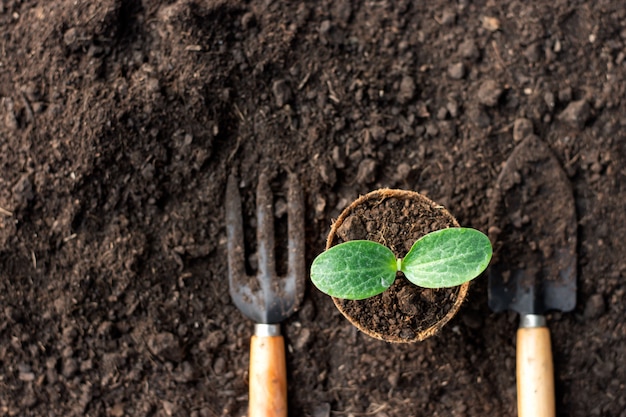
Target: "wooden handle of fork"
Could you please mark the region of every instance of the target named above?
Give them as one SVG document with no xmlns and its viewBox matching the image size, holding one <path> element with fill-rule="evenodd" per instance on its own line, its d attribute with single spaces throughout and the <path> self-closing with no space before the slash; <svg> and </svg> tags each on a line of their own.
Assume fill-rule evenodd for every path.
<svg viewBox="0 0 626 417">
<path fill-rule="evenodd" d="M 553 365 L 549 330 L 544 326 L 537 327 L 519 328 L 517 334 L 517 385 L 518 417 L 555 417 L 555 397 Z"/>
<path fill-rule="evenodd" d="M 249 412 L 248 417 L 287 417 L 287 390 L 285 348 L 284 339 L 280 334 L 279 325 L 257 325 L 255 329 L 255 335 L 251 337 L 250 354 L 249 387 Z M 265 329 L 259 330 L 259 326 L 276 326 L 269 331 Z"/>
</svg>

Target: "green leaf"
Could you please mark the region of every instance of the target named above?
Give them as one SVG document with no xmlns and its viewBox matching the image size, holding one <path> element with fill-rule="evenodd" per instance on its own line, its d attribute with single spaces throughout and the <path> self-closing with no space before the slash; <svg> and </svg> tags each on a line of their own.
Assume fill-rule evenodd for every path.
<svg viewBox="0 0 626 417">
<path fill-rule="evenodd" d="M 394 253 L 386 247 L 376 242 L 365 240 L 355 240 L 336 245 L 319 255 L 313 262 L 311 268 L 311 279 L 314 285 L 323 292 L 331 296 L 344 299 L 358 300 L 367 298 L 384 292 L 395 280 L 397 269 L 397 263 Z"/>
<path fill-rule="evenodd" d="M 401 263 L 401 270 L 409 281 L 421 287 L 432 288 L 453 287 L 464 283 L 473 279 L 482 273 L 488 265 L 492 255 L 492 247 L 488 237 L 476 230 L 467 228 L 449 228 L 430 233 L 417 240 Z"/>
</svg>

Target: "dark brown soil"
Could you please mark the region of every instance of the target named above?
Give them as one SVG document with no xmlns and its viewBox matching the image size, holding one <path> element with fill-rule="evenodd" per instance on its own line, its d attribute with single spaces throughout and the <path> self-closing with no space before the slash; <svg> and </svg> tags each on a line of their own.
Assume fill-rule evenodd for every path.
<svg viewBox="0 0 626 417">
<path fill-rule="evenodd" d="M 574 193 L 578 222 L 578 301 L 575 311 L 548 315 L 553 340 L 559 416 L 625 416 L 626 346 L 626 110 L 626 11 L 621 0 L 581 1 L 345 1 L 187 0 L 160 2 L 149 0 L 57 1 L 3 0 L 0 4 L 0 414 L 42 416 L 241 416 L 246 413 L 248 352 L 252 323 L 239 313 L 229 299 L 223 203 L 228 173 L 239 172 L 247 230 L 253 230 L 254 189 L 259 172 L 270 170 L 273 191 L 281 188 L 286 170 L 298 174 L 306 196 L 307 261 L 322 251 L 332 219 L 357 196 L 381 187 L 416 189 L 448 208 L 464 226 L 488 230 L 488 209 L 497 176 L 517 143 L 531 131 L 547 144 L 565 169 Z M 307 285 L 301 309 L 282 326 L 287 339 L 290 416 L 498 416 L 515 414 L 514 338 L 518 315 L 488 310 L 486 278 L 473 283 L 468 302 L 439 335 L 417 344 L 387 344 L 361 334 L 334 309 L 331 299 Z M 277 244 L 281 248 L 286 237 L 278 227 Z"/>
<path fill-rule="evenodd" d="M 327 241 L 327 247 L 347 241 L 362 239 L 376 241 L 390 248 L 398 258 L 403 258 L 417 240 L 428 233 L 445 228 L 458 226 L 457 221 L 444 208 L 416 193 L 403 193 L 397 190 L 376 190 L 354 201 L 339 217 L 333 227 Z M 398 273 L 396 280 L 388 290 L 381 294 L 364 300 L 356 300 L 334 299 L 335 304 L 344 315 L 360 329 L 369 335 L 389 342 L 411 342 L 422 340 L 435 334 L 455 314 L 450 310 L 463 300 L 457 300 L 460 293 L 459 288 L 429 289 L 417 287 L 409 282 L 402 273 Z M 465 287 L 462 297 L 467 293 Z"/>
</svg>

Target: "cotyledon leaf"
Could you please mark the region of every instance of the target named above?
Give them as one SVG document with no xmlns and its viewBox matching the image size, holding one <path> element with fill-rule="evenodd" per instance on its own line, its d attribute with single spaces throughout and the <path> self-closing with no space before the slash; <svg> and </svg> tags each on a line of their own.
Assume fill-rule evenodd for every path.
<svg viewBox="0 0 626 417">
<path fill-rule="evenodd" d="M 479 231 L 468 228 L 448 228 L 429 233 L 414 243 L 411 249 L 401 263 L 401 270 L 409 281 L 421 287 L 432 288 L 453 287 L 464 283 L 476 277 L 486 269 L 492 256 L 492 247 L 488 237 Z"/>
<path fill-rule="evenodd" d="M 394 253 L 388 248 L 376 242 L 365 240 L 353 240 L 332 247 L 321 254 L 313 261 L 311 268 L 311 279 L 314 285 L 323 292 L 331 296 L 344 299 L 359 300 L 374 296 L 383 292 L 392 285 L 395 279 L 398 265 Z"/>
</svg>

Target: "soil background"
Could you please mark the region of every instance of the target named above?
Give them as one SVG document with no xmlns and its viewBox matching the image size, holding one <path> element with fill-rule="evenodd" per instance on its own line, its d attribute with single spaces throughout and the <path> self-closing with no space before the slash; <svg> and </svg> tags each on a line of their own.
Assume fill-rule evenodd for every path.
<svg viewBox="0 0 626 417">
<path fill-rule="evenodd" d="M 254 189 L 259 172 L 268 171 L 275 192 L 277 223 L 284 223 L 285 172 L 297 172 L 306 193 L 307 261 L 321 251 L 332 220 L 357 196 L 380 187 L 413 189 L 446 206 L 462 225 L 487 231 L 489 202 L 497 176 L 516 143 L 533 132 L 551 148 L 572 182 L 578 219 L 578 303 L 575 312 L 550 314 L 559 416 L 626 416 L 626 299 L 626 11 L 622 1 L 433 1 L 171 1 L 105 0 L 96 2 L 4 0 L 0 1 L 0 412 L 3 416 L 241 416 L 246 414 L 248 347 L 253 325 L 229 302 L 223 205 L 227 175 L 234 170 L 240 176 L 247 230 L 253 230 Z M 419 344 L 391 345 L 360 334 L 333 307 L 332 300 L 308 285 L 300 310 L 285 322 L 290 416 L 502 416 L 515 414 L 515 313 L 492 314 L 487 307 L 487 280 L 483 276 L 472 285 L 468 302 L 439 335 Z M 285 236 L 278 227 L 279 252 Z"/>
</svg>

